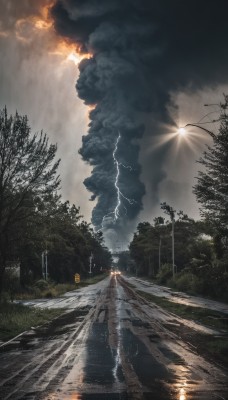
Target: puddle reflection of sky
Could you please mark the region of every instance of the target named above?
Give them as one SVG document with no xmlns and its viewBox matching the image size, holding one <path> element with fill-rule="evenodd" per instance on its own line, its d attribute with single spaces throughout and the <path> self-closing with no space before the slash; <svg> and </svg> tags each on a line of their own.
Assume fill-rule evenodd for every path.
<svg viewBox="0 0 228 400">
<path fill-rule="evenodd" d="M 114 358 L 114 362 L 115 364 L 113 370 L 112 370 L 115 381 L 118 381 L 118 369 L 121 365 L 120 347 L 120 326 L 118 323 L 117 332 L 117 344 L 116 353 Z"/>
<path fill-rule="evenodd" d="M 118 374 L 118 369 L 121 365 L 120 345 L 120 328 L 121 330 L 120 323 L 120 319 L 118 313 L 118 309 L 116 306 L 117 317 L 118 323 L 116 327 L 117 338 L 116 353 L 114 360 L 115 364 L 113 370 L 113 374 L 115 381 L 118 381 L 118 377 L 117 372 Z M 114 283 L 115 281 L 115 289 L 118 290 L 119 285 L 118 287 L 116 277 L 115 275 L 114 279 L 115 277 Z"/>
<path fill-rule="evenodd" d="M 182 387 L 181 389 L 180 387 L 179 396 L 178 400 L 187 400 L 186 391 L 184 387 Z"/>
</svg>

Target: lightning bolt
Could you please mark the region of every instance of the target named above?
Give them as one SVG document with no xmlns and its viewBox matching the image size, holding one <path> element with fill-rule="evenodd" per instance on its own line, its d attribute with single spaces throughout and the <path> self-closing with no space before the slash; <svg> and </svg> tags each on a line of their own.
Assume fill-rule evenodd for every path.
<svg viewBox="0 0 228 400">
<path fill-rule="evenodd" d="M 120 167 L 123 167 L 130 170 L 131 171 L 133 171 L 133 168 L 131 166 L 127 166 L 122 163 L 118 161 L 116 154 L 118 149 L 118 145 L 121 138 L 120 132 L 117 138 L 113 152 L 113 156 L 114 164 L 116 168 L 116 173 L 114 185 L 116 189 L 117 197 L 117 202 L 114 211 L 111 212 L 104 216 L 102 220 L 102 226 L 103 228 L 103 223 L 107 217 L 111 216 L 109 215 L 114 215 L 114 221 L 116 222 L 121 215 L 121 210 L 120 212 L 121 207 L 123 207 L 125 211 L 125 215 L 127 214 L 127 210 L 125 206 L 121 201 L 121 199 L 123 199 L 129 203 L 131 205 L 135 204 L 137 202 L 133 199 L 130 199 L 125 196 L 124 195 L 121 191 L 119 187 Z"/>
<path fill-rule="evenodd" d="M 121 166 L 125 168 L 125 169 L 129 169 L 131 171 L 135 170 L 130 166 L 128 165 L 124 165 L 123 163 L 119 163 L 119 166 Z"/>
<path fill-rule="evenodd" d="M 119 211 L 121 204 L 121 192 L 118 185 L 119 184 L 120 166 L 120 165 L 116 157 L 116 153 L 118 148 L 119 141 L 121 137 L 120 133 L 119 133 L 115 146 L 113 153 L 114 165 L 115 163 L 116 169 L 115 187 L 117 191 L 117 204 L 114 211 L 115 221 L 117 220 L 120 215 L 120 211 Z"/>
</svg>

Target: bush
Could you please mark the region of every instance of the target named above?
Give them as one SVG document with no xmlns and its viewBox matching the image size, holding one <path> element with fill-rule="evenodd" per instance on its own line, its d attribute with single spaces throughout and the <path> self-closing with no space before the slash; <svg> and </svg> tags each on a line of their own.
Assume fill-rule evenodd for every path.
<svg viewBox="0 0 228 400">
<path fill-rule="evenodd" d="M 168 281 L 167 280 L 171 278 L 172 276 L 172 265 L 167 263 L 168 264 L 163 264 L 160 271 L 158 273 L 156 277 L 157 283 L 164 284 Z"/>
<path fill-rule="evenodd" d="M 176 288 L 181 291 L 187 291 L 191 290 L 193 283 L 193 274 L 189 273 L 184 273 L 176 277 L 175 284 L 176 284 Z"/>
<path fill-rule="evenodd" d="M 16 276 L 13 270 L 14 269 L 10 269 L 5 272 L 4 283 L 5 289 L 5 296 L 9 297 L 11 301 L 13 301 L 15 297 L 15 293 L 19 291 L 20 289 L 20 280 L 18 276 Z"/>
<path fill-rule="evenodd" d="M 201 294 L 205 293 L 206 288 L 205 287 L 205 281 L 199 277 L 192 273 L 188 271 L 181 271 L 181 272 L 177 274 L 173 277 L 167 281 L 167 285 L 177 290 L 194 294 Z"/>
<path fill-rule="evenodd" d="M 41 291 L 45 290 L 49 287 L 49 283 L 45 280 L 41 279 L 34 283 L 33 287 L 36 289 L 36 288 L 40 290 Z"/>
<path fill-rule="evenodd" d="M 52 298 L 56 297 L 56 293 L 54 289 L 51 288 L 49 289 L 43 293 L 44 298 Z"/>
</svg>

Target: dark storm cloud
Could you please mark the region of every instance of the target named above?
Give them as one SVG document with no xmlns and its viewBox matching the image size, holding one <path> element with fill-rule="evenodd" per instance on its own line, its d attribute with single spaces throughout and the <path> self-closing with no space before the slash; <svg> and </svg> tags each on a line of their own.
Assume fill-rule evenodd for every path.
<svg viewBox="0 0 228 400">
<path fill-rule="evenodd" d="M 56 31 L 61 35 L 76 43 L 83 53 L 92 53 L 93 57 L 80 63 L 80 75 L 76 87 L 80 98 L 90 105 L 96 104 L 96 109 L 90 113 L 91 121 L 88 134 L 84 139 L 80 152 L 84 160 L 94 166 L 91 177 L 85 180 L 86 187 L 93 193 L 92 200 L 96 197 L 98 201 L 93 211 L 93 223 L 98 229 L 104 222 L 103 217 L 108 214 L 107 223 L 116 204 L 115 180 L 116 166 L 113 160 L 113 153 L 119 133 L 121 135 L 116 156 L 120 165 L 119 187 L 124 196 L 135 201 L 131 205 L 123 198 L 122 220 L 136 217 L 142 207 L 142 197 L 145 189 L 140 181 L 140 167 L 138 163 L 139 140 L 143 134 L 143 118 L 150 113 L 151 124 L 146 133 L 152 135 L 161 133 L 162 129 L 158 122 L 172 124 L 172 120 L 167 109 L 170 102 L 170 93 L 180 90 L 199 88 L 227 82 L 228 78 L 228 53 L 227 46 L 228 30 L 227 19 L 228 5 L 227 0 L 214 1 L 194 0 L 189 1 L 175 0 L 110 0 L 58 0 L 53 7 L 52 14 L 54 18 Z M 151 185 L 156 193 L 157 187 L 164 175 L 162 169 L 165 150 L 149 158 L 145 162 L 151 177 Z"/>
</svg>

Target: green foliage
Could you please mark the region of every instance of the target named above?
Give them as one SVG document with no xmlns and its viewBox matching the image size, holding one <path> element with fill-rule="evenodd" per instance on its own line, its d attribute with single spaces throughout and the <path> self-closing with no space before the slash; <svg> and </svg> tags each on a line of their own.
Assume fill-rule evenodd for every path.
<svg viewBox="0 0 228 400">
<path fill-rule="evenodd" d="M 161 284 L 163 284 L 167 282 L 172 276 L 173 273 L 172 268 L 172 264 L 170 264 L 166 263 L 161 266 L 161 268 L 156 277 L 156 281 Z"/>
<path fill-rule="evenodd" d="M 64 310 L 62 309 L 47 309 L 43 310 L 17 304 L 8 303 L 0 302 L 0 339 L 5 341 L 10 339 L 14 337 L 24 331 L 33 327 L 38 326 L 43 324 L 62 314 Z"/>
<path fill-rule="evenodd" d="M 57 172 L 59 161 L 54 161 L 57 149 L 57 145 L 49 145 L 47 136 L 43 133 L 32 135 L 26 116 L 8 116 L 6 108 L 0 112 L 0 282 L 2 286 L 6 266 L 10 268 L 15 264 L 20 265 L 20 281 L 23 288 L 31 287 L 34 282 L 42 278 L 41 255 L 47 251 L 48 277 L 57 283 L 74 282 L 74 274 L 79 272 L 82 277 L 87 275 L 89 268 L 89 258 L 93 253 L 93 261 L 92 270 L 93 274 L 100 274 L 111 265 L 111 255 L 103 243 L 103 237 L 101 232 L 95 233 L 89 224 L 85 222 L 80 214 L 80 208 L 70 204 L 69 201 L 63 202 L 57 192 L 60 182 Z M 38 297 L 44 289 L 41 283 L 32 289 Z M 11 289 L 12 284 L 5 279 L 4 286 L 11 294 L 17 289 Z M 45 295 L 50 296 L 56 295 L 52 287 Z"/>
<path fill-rule="evenodd" d="M 208 235 L 214 233 L 207 221 L 195 221 L 187 217 L 183 212 L 179 212 L 177 221 L 175 223 L 175 263 L 177 272 L 173 278 L 172 266 L 171 262 L 172 258 L 171 243 L 171 224 L 168 220 L 164 225 L 157 224 L 155 219 L 155 225 L 153 226 L 148 223 L 140 223 L 130 245 L 130 254 L 135 262 L 137 268 L 142 275 L 150 276 L 150 264 L 153 264 L 153 271 L 156 276 L 156 281 L 161 284 L 166 284 L 177 290 L 203 295 L 226 301 L 228 300 L 227 290 L 228 286 L 228 261 L 227 253 L 223 252 L 224 256 L 220 259 L 216 256 L 215 247 L 215 241 L 213 237 Z M 161 267 L 159 271 L 159 247 L 160 249 L 160 255 Z"/>
<path fill-rule="evenodd" d="M 49 285 L 48 281 L 42 279 L 37 281 L 36 281 L 33 286 L 36 290 L 37 287 L 40 291 L 46 290 L 49 286 Z"/>
<path fill-rule="evenodd" d="M 6 107 L 0 113 L 0 282 L 2 283 L 7 262 L 15 260 L 23 231 L 22 226 L 22 222 L 29 225 L 32 221 L 39 208 L 39 205 L 46 201 L 49 195 L 53 193 L 58 189 L 60 182 L 59 178 L 56 174 L 59 163 L 59 161 L 54 162 L 55 155 L 57 149 L 56 145 L 49 145 L 47 136 L 43 133 L 32 135 L 26 116 L 19 116 L 17 112 L 14 116 L 8 116 Z"/>
<path fill-rule="evenodd" d="M 136 265 L 137 275 L 145 275 L 154 276 L 158 269 L 158 256 L 159 236 L 157 228 L 152 227 L 149 223 L 146 222 L 138 224 L 137 231 L 134 235 L 133 239 L 129 246 L 130 252 L 130 257 L 134 260 Z"/>
<path fill-rule="evenodd" d="M 182 291 L 192 293 L 199 293 L 202 289 L 201 287 L 202 283 L 200 280 L 200 278 L 190 272 L 186 271 L 182 271 L 181 273 L 177 274 L 173 277 L 167 281 L 168 286 L 170 286 L 174 288 L 179 291 Z"/>
<path fill-rule="evenodd" d="M 196 195 L 197 199 L 201 206 L 201 214 L 209 220 L 214 232 L 213 236 L 216 238 L 215 243 L 215 247 L 217 252 L 217 256 L 221 258 L 223 253 L 228 247 L 228 194 L 227 190 L 228 186 L 228 116 L 226 112 L 228 105 L 228 96 L 225 96 L 225 103 L 221 105 L 221 111 L 219 120 L 221 121 L 220 127 L 218 133 L 213 136 L 213 141 L 212 146 L 208 146 L 207 151 L 204 152 L 203 155 L 198 162 L 204 167 L 204 170 L 198 173 L 197 183 L 194 187 L 193 190 Z"/>
<path fill-rule="evenodd" d="M 168 221 L 164 224 L 157 223 L 162 220 L 162 218 L 156 218 L 154 226 L 153 226 L 146 222 L 139 224 L 136 232 L 130 245 L 130 257 L 134 260 L 141 275 L 156 276 L 159 272 L 159 253 L 160 255 L 160 265 L 172 263 L 172 239 L 171 235 L 172 231 L 172 222 Z M 175 261 L 178 271 L 182 270 L 191 260 L 191 247 L 202 231 L 203 233 L 206 228 L 202 223 L 199 223 L 187 217 L 183 212 L 178 212 L 178 219 L 175 223 Z"/>
<path fill-rule="evenodd" d="M 7 289 L 8 298 L 12 301 L 13 301 L 15 297 L 15 293 L 19 291 L 20 285 L 19 277 L 16 275 L 15 274 L 13 269 L 8 269 L 5 274 L 5 280 L 4 282 Z"/>
<path fill-rule="evenodd" d="M 128 251 L 123 251 L 118 254 L 118 258 L 117 265 L 118 269 L 124 271 L 128 271 L 130 268 L 130 252 Z"/>
</svg>

